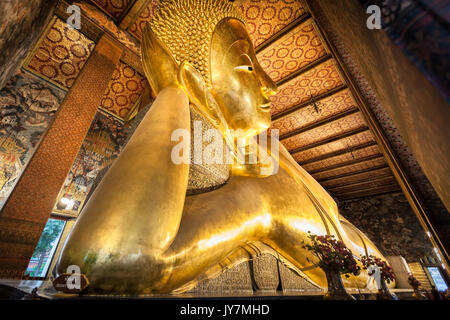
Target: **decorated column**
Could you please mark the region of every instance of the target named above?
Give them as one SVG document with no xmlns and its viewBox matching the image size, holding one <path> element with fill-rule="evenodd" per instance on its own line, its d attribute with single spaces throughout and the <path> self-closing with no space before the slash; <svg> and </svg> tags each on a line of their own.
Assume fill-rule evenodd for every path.
<svg viewBox="0 0 450 320">
<path fill-rule="evenodd" d="M 19 278 L 23 276 L 38 240 L 54 205 L 59 191 L 64 182 L 94 117 L 103 95 L 122 54 L 122 48 L 117 45 L 114 40 L 104 35 L 99 41 L 61 105 L 53 122 L 46 133 L 11 195 L 0 213 L 0 271 L 0 278 Z"/>
</svg>

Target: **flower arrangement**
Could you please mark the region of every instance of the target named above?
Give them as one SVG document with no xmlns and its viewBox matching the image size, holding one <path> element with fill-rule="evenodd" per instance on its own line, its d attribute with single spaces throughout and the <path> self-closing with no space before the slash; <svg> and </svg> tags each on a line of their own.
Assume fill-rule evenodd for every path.
<svg viewBox="0 0 450 320">
<path fill-rule="evenodd" d="M 312 252 L 319 260 L 318 266 L 324 270 L 332 270 L 343 274 L 348 278 L 350 273 L 356 276 L 360 274 L 361 269 L 354 258 L 352 252 L 347 248 L 343 242 L 335 239 L 333 235 L 315 235 L 308 232 L 308 236 L 312 243 L 306 243 L 302 240 L 302 247 Z"/>
<path fill-rule="evenodd" d="M 421 286 L 421 285 L 420 281 L 419 281 L 414 277 L 412 273 L 409 273 L 408 278 L 408 282 L 410 286 L 414 288 L 419 288 L 417 287 Z"/>
<path fill-rule="evenodd" d="M 379 258 L 372 255 L 368 255 L 370 256 L 362 256 L 361 259 L 362 264 L 363 262 L 363 267 L 366 271 L 367 270 L 369 266 L 374 265 L 378 266 L 380 269 L 380 274 L 381 278 L 385 280 L 388 284 L 392 281 L 394 281 L 395 277 L 391 267 L 384 261 Z M 368 274 L 371 275 L 373 274 Z"/>
</svg>

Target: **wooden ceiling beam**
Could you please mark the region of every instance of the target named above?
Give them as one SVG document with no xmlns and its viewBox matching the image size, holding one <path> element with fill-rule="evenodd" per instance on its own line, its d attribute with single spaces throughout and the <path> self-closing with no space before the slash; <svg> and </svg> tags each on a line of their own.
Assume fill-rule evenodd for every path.
<svg viewBox="0 0 450 320">
<path fill-rule="evenodd" d="M 272 121 L 278 120 L 296 111 L 306 107 L 311 104 L 313 103 L 313 99 L 310 99 L 306 101 L 292 107 L 286 110 L 276 114 L 272 116 Z M 314 98 L 315 101 L 319 102 L 324 99 L 334 95 L 346 89 L 348 87 L 344 84 L 329 91 L 319 95 L 315 97 Z"/>
<path fill-rule="evenodd" d="M 333 57 L 329 54 L 326 54 L 326 55 L 301 68 L 300 69 L 277 81 L 276 84 L 278 87 L 298 77 L 312 69 L 321 64 L 331 59 Z"/>
<path fill-rule="evenodd" d="M 381 176 L 376 176 L 372 178 L 369 178 L 369 180 L 354 182 L 344 183 L 331 186 L 323 186 L 328 190 L 333 191 L 334 189 L 343 188 L 361 185 L 366 184 L 370 182 L 375 182 L 383 180 L 389 178 L 395 179 L 395 178 L 390 172 L 389 174 L 379 175 Z"/>
<path fill-rule="evenodd" d="M 359 112 L 358 108 L 354 107 L 354 108 L 347 110 L 343 112 L 324 119 L 318 121 L 314 123 L 299 128 L 295 130 L 280 136 L 279 140 L 281 141 L 300 134 L 317 128 L 325 125 L 332 122 L 337 121 L 350 115 L 351 115 L 355 114 Z"/>
<path fill-rule="evenodd" d="M 351 172 L 345 173 L 338 175 L 321 179 L 316 179 L 319 183 L 321 182 L 333 180 L 345 177 L 348 177 L 358 175 L 364 173 L 375 171 L 382 169 L 388 168 L 390 167 L 386 164 L 382 164 L 384 165 L 380 165 L 369 168 L 359 170 Z"/>
<path fill-rule="evenodd" d="M 359 128 L 331 137 L 325 139 L 308 145 L 297 148 L 293 150 L 289 151 L 292 155 L 293 154 L 314 148 L 322 145 L 340 140 L 349 137 L 353 136 L 360 133 L 368 131 L 370 129 L 369 128 L 365 126 L 360 128 Z"/>
<path fill-rule="evenodd" d="M 334 193 L 336 197 L 340 200 L 347 200 L 360 198 L 378 195 L 386 194 L 396 192 L 401 192 L 401 190 L 400 186 L 396 183 L 397 184 L 392 184 L 373 189 L 363 190 L 357 192 L 343 193 L 342 194 Z"/>
<path fill-rule="evenodd" d="M 342 192 L 347 189 L 356 188 L 360 188 L 364 189 L 364 185 L 379 183 L 384 181 L 385 182 L 392 182 L 392 181 L 396 182 L 395 178 L 393 175 L 389 174 L 389 175 L 382 176 L 371 179 L 369 179 L 365 181 L 361 181 L 347 184 L 339 186 L 326 188 L 328 190 L 334 193 L 338 192 Z M 372 187 L 377 187 L 382 185 L 384 184 L 381 184 L 377 185 L 372 185 Z"/>
<path fill-rule="evenodd" d="M 316 157 L 302 161 L 298 162 L 301 166 L 331 158 L 337 156 L 356 151 L 369 147 L 373 146 L 378 144 L 374 141 L 369 141 L 369 142 L 359 145 L 355 146 L 329 153 Z"/>
<path fill-rule="evenodd" d="M 379 154 L 369 155 L 371 156 L 361 157 L 361 158 L 348 161 L 329 166 L 314 170 L 309 171 L 307 170 L 311 175 L 328 171 L 346 167 L 365 162 L 376 159 L 383 158 L 385 157 L 380 153 Z"/>
<path fill-rule="evenodd" d="M 350 173 L 350 175 L 342 177 L 334 178 L 336 177 L 324 178 L 322 179 L 321 183 L 325 188 L 329 188 L 334 187 L 328 184 L 336 183 L 336 185 L 341 185 L 350 182 L 345 182 L 345 180 L 354 180 L 350 183 L 358 182 L 365 179 L 369 179 L 381 176 L 384 176 L 388 174 L 392 174 L 390 170 L 385 170 L 390 168 L 386 166 L 377 166 L 372 168 L 361 170 L 361 172 L 354 172 Z M 345 179 L 344 182 L 338 182 L 342 179 Z M 387 171 L 390 173 L 385 172 Z"/>
<path fill-rule="evenodd" d="M 255 50 L 257 54 L 282 37 L 288 33 L 296 27 L 311 18 L 311 14 L 309 12 L 305 12 L 300 16 L 296 19 L 290 23 L 278 32 L 273 35 L 257 46 Z"/>
</svg>

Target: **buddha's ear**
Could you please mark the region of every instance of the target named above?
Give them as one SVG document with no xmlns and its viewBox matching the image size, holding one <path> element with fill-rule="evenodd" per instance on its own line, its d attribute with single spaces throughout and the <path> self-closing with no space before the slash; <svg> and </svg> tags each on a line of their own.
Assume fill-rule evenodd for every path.
<svg viewBox="0 0 450 320">
<path fill-rule="evenodd" d="M 178 78 L 179 82 L 186 92 L 190 100 L 195 106 L 198 111 L 217 128 L 220 124 L 221 120 L 220 112 L 214 98 L 208 88 L 202 75 L 188 62 L 184 61 L 180 66 L 178 74 Z"/>
<path fill-rule="evenodd" d="M 148 23 L 147 23 L 142 37 L 141 48 L 142 61 L 145 74 L 155 95 L 160 92 L 163 88 L 171 86 L 180 86 L 177 79 L 178 65 L 169 49 L 158 38 L 153 31 Z"/>
</svg>

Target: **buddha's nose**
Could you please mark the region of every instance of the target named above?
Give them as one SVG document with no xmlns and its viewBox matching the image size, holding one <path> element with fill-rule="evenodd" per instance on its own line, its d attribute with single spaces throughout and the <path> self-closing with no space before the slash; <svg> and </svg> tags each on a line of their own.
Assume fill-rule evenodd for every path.
<svg viewBox="0 0 450 320">
<path fill-rule="evenodd" d="M 260 72 L 259 74 L 261 85 L 261 89 L 265 97 L 268 98 L 271 96 L 275 95 L 278 90 L 278 88 L 276 84 L 262 68 L 260 68 Z"/>
</svg>

